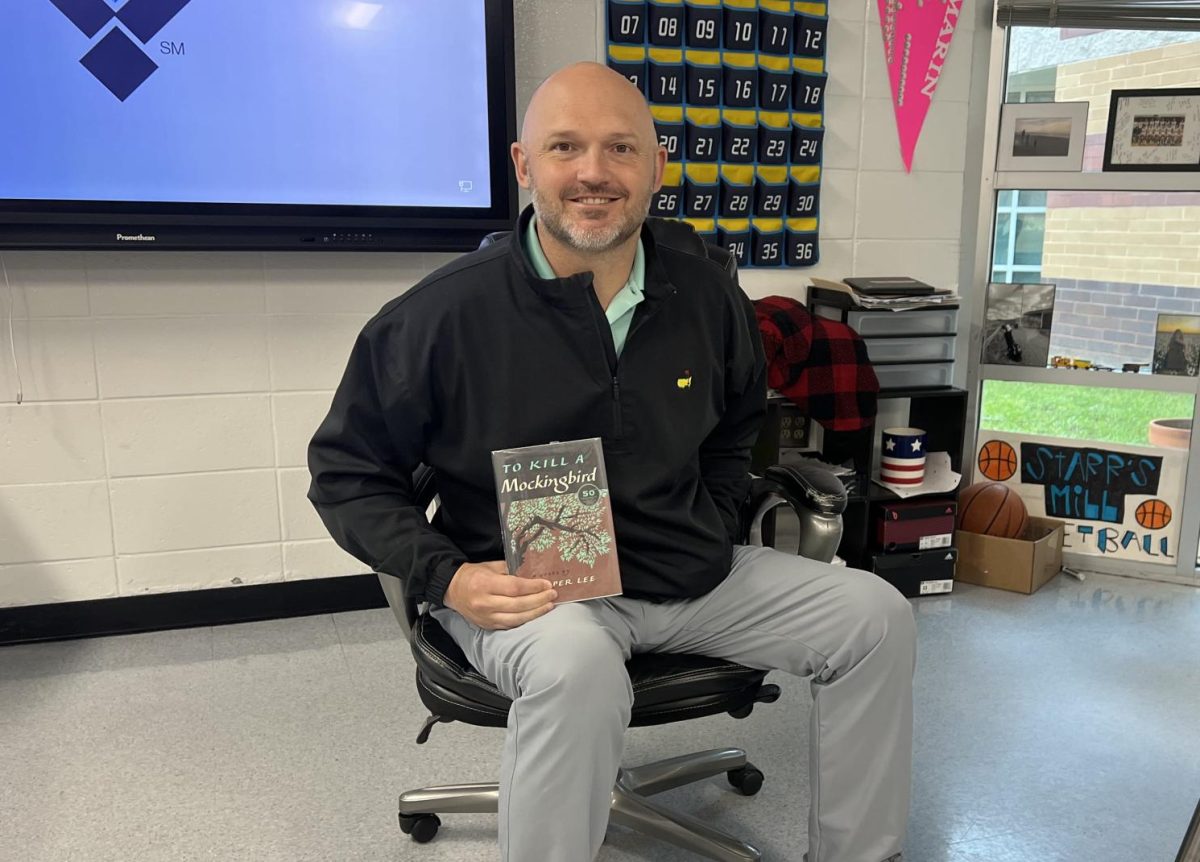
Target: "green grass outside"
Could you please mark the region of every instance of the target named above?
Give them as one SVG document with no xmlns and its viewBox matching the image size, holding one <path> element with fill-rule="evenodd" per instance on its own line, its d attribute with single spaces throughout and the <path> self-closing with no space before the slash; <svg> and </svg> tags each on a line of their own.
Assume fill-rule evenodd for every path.
<svg viewBox="0 0 1200 862">
<path fill-rule="evenodd" d="M 1153 418 L 1192 418 L 1193 396 L 1185 393 L 1171 393 L 1051 384 L 1034 384 L 1004 381 L 986 381 L 983 390 L 980 427 L 984 429 L 1124 444 L 1148 445 L 1147 425 Z"/>
</svg>

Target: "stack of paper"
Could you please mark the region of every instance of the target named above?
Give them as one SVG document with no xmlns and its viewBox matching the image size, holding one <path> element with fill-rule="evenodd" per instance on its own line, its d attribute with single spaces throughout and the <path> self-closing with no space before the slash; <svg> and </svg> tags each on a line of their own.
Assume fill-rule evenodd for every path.
<svg viewBox="0 0 1200 862">
<path fill-rule="evenodd" d="M 847 295 L 852 306 L 867 309 L 883 309 L 897 311 L 934 307 L 957 307 L 959 299 L 958 295 L 951 290 L 927 295 L 911 296 L 867 295 L 855 290 L 844 282 L 815 277 L 809 277 L 814 287 Z"/>
</svg>

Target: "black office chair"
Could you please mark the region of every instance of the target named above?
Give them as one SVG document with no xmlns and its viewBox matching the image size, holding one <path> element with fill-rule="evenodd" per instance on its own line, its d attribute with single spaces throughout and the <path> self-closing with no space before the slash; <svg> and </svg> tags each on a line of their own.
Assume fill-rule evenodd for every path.
<svg viewBox="0 0 1200 862">
<path fill-rule="evenodd" d="M 735 789 L 748 796 L 759 792 L 764 774 L 748 761 L 744 749 L 726 748 L 693 753 L 619 771 L 614 789 L 610 821 L 709 858 L 729 862 L 761 859 L 756 848 L 685 814 L 673 812 L 646 797 L 724 772 Z M 633 656 L 626 664 L 634 692 L 630 726 L 648 726 L 727 712 L 737 718 L 747 717 L 757 702 L 774 702 L 781 693 L 777 685 L 763 683 L 766 673 L 723 660 L 694 655 L 649 653 Z M 419 695 L 431 714 L 416 737 L 423 744 L 436 723 L 458 721 L 478 726 L 505 727 L 511 700 L 472 667 L 455 642 L 431 615 L 405 596 L 399 579 L 380 573 L 380 581 L 391 608 L 407 634 L 417 666 L 416 678 Z M 763 523 L 779 505 L 789 504 L 800 520 L 802 555 L 831 561 L 842 535 L 841 513 L 847 501 L 839 479 L 819 467 L 779 465 L 768 468 L 763 477 L 754 477 L 740 516 L 742 543 L 761 544 Z M 402 793 L 399 799 L 399 827 L 420 844 L 432 840 L 440 827 L 439 813 L 497 813 L 499 796 L 498 783 L 431 786 Z M 435 474 L 423 466 L 415 475 L 415 496 L 437 526 Z"/>
</svg>

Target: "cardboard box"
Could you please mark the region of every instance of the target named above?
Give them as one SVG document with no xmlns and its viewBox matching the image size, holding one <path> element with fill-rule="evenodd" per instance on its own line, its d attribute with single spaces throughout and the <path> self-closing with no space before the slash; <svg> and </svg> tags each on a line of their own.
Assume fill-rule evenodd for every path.
<svg viewBox="0 0 1200 862">
<path fill-rule="evenodd" d="M 1065 526 L 1062 521 L 1030 516 L 1030 525 L 1025 538 L 1017 539 L 1001 538 L 958 530 L 955 534 L 955 544 L 959 550 L 959 562 L 956 576 L 958 581 L 1028 594 L 1032 594 L 1061 571 Z"/>
</svg>

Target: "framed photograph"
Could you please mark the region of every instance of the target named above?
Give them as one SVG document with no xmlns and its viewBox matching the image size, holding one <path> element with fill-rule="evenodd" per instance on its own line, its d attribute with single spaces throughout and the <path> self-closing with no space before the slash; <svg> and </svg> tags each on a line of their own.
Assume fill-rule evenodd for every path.
<svg viewBox="0 0 1200 862">
<path fill-rule="evenodd" d="M 1007 103 L 1002 106 L 999 149 L 997 155 L 997 171 L 1080 171 L 1082 167 L 1089 102 L 1078 102 L 1034 103 Z"/>
<path fill-rule="evenodd" d="M 1158 314 L 1157 319 L 1152 365 L 1152 373 L 1158 374 L 1195 377 L 1200 375 L 1200 315 Z"/>
<path fill-rule="evenodd" d="M 1200 171 L 1200 88 L 1178 88 L 1180 89 L 1114 90 L 1111 94 L 1103 167 L 1103 171 Z"/>
<path fill-rule="evenodd" d="M 1049 358 L 1050 335 L 1055 295 L 1055 285 L 1042 283 L 1017 284 L 1003 283 L 990 283 L 987 291 L 981 362 L 988 364 L 1014 365 L 1045 368 Z"/>
</svg>

